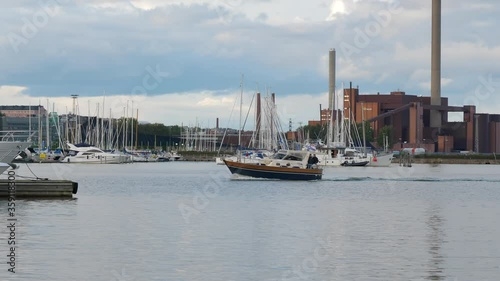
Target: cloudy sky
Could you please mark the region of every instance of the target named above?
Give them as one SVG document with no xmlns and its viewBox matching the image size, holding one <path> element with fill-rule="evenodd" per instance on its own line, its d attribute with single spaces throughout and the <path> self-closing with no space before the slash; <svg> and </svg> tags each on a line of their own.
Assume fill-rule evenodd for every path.
<svg viewBox="0 0 500 281">
<path fill-rule="evenodd" d="M 139 108 L 140 120 L 173 124 L 198 124 L 213 127 L 217 116 L 222 125 L 237 124 L 237 113 L 231 112 L 240 91 L 240 76 L 244 76 L 244 106 L 248 107 L 254 91 L 276 92 L 278 111 L 284 124 L 291 118 L 295 128 L 301 122 L 318 118 L 319 103 L 326 107 L 328 86 L 328 52 L 331 47 L 337 49 L 337 86 L 351 82 L 360 88 L 361 93 L 387 93 L 399 89 L 415 95 L 430 95 L 430 75 L 431 1 L 415 0 L 396 1 L 384 0 L 139 0 L 20 0 L 1 2 L 0 11 L 0 104 L 48 104 L 61 113 L 72 110 L 70 94 L 78 94 L 80 113 L 96 113 L 97 103 L 104 104 L 106 115 L 122 116 L 128 100 L 130 107 Z M 494 0 L 442 0 L 442 96 L 448 96 L 452 105 L 475 104 L 481 112 L 500 113 L 500 68 L 500 40 L 498 36 L 500 4 Z"/>
</svg>

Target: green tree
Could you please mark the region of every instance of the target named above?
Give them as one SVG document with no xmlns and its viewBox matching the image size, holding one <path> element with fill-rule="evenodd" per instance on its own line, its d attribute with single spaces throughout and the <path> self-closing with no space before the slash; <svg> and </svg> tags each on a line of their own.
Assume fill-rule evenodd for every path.
<svg viewBox="0 0 500 281">
<path fill-rule="evenodd" d="M 366 143 L 373 142 L 374 140 L 374 131 L 369 122 L 365 121 L 365 127 Z M 358 123 L 357 125 L 356 123 L 357 129 L 357 130 L 361 139 L 361 142 L 363 142 L 363 138 L 362 140 L 363 134 L 363 127 L 362 123 Z"/>
<path fill-rule="evenodd" d="M 388 147 L 390 148 L 392 147 L 394 143 L 393 138 L 393 132 L 392 127 L 388 126 L 383 126 L 378 133 L 377 139 L 377 143 L 379 147 L 384 147 L 384 140 L 387 135 L 388 138 Z"/>
<path fill-rule="evenodd" d="M 305 135 L 309 134 L 309 137 L 312 139 L 318 139 L 325 140 L 326 138 L 327 131 L 326 126 L 318 124 L 317 125 L 311 126 L 310 125 L 306 125 L 298 129 L 299 130 L 303 130 L 303 131 Z"/>
</svg>

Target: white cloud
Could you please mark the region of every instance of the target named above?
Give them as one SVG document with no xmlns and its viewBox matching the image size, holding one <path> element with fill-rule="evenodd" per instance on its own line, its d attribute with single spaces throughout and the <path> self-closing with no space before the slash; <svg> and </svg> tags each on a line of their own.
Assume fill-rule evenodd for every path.
<svg viewBox="0 0 500 281">
<path fill-rule="evenodd" d="M 344 1 L 340 0 L 333 0 L 333 1 L 330 6 L 330 12 L 326 20 L 331 21 L 336 19 L 338 14 L 348 14 L 345 6 Z"/>
</svg>

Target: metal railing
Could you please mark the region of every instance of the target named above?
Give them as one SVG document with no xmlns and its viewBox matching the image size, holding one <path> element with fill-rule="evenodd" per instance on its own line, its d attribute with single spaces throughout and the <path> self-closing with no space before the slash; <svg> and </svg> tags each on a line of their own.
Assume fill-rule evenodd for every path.
<svg viewBox="0 0 500 281">
<path fill-rule="evenodd" d="M 11 130 L 9 131 L 0 131 L 0 137 L 1 137 L 0 141 L 14 141 L 31 142 L 34 135 L 35 136 L 38 132 L 36 131 L 27 131 L 15 130 Z"/>
</svg>

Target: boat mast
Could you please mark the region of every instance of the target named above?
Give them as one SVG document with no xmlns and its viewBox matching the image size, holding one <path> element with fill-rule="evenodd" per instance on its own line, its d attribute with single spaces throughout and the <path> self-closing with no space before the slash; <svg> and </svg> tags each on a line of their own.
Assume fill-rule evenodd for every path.
<svg viewBox="0 0 500 281">
<path fill-rule="evenodd" d="M 130 139 L 131 145 L 131 149 L 134 150 L 134 123 L 135 121 L 133 116 L 134 110 L 134 101 L 132 101 L 131 114 L 132 119 L 131 122 L 131 132 Z"/>
<path fill-rule="evenodd" d="M 128 146 L 128 122 L 129 114 L 128 116 L 129 112 L 129 100 L 127 100 L 126 110 L 125 125 L 125 148 L 129 147 Z"/>
<path fill-rule="evenodd" d="M 137 120 L 136 125 L 135 142 L 134 149 L 138 148 L 137 147 L 138 137 L 138 118 L 139 110 L 137 107 L 136 111 L 137 109 L 136 120 Z"/>
<path fill-rule="evenodd" d="M 30 100 L 29 107 L 29 138 L 31 141 L 32 122 L 31 117 L 32 117 L 31 106 L 31 102 Z"/>
<path fill-rule="evenodd" d="M 243 92 L 243 74 L 241 75 L 240 88 L 240 110 L 239 125 L 238 144 L 238 151 L 239 149 L 238 157 L 238 161 L 242 160 L 241 159 L 241 139 L 242 121 L 242 116 Z"/>
<path fill-rule="evenodd" d="M 49 101 L 47 98 L 47 103 L 46 120 L 46 142 L 47 152 L 49 149 L 50 145 L 49 125 L 49 114 L 50 108 Z"/>
<path fill-rule="evenodd" d="M 105 112 L 105 97 L 104 95 L 103 98 L 102 114 L 101 121 L 101 134 L 100 132 L 101 143 L 100 148 L 105 149 L 106 149 L 105 144 L 105 130 L 104 126 Z M 105 91 L 104 90 L 104 94 L 105 96 Z"/>
<path fill-rule="evenodd" d="M 364 113 L 365 109 L 364 104 L 365 103 L 361 102 L 362 112 L 361 110 L 362 115 L 362 119 L 363 141 L 363 152 L 365 158 L 366 156 L 366 143 L 365 126 Z"/>
<path fill-rule="evenodd" d="M 41 107 L 40 102 L 39 100 L 38 111 L 38 149 L 40 153 L 41 149 L 42 137 L 42 132 L 43 132 L 41 124 Z"/>
</svg>

